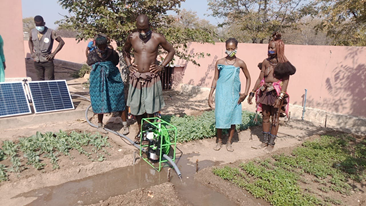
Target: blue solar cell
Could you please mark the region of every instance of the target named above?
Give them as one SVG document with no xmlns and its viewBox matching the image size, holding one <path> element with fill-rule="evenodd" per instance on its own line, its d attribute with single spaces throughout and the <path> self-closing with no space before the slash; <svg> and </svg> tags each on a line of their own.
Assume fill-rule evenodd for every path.
<svg viewBox="0 0 366 206">
<path fill-rule="evenodd" d="M 52 81 L 37 81 L 28 83 L 33 101 L 33 105 L 36 113 L 48 112 L 61 110 L 74 109 L 73 103 L 69 93 L 69 91 L 65 80 L 54 80 Z"/>
<path fill-rule="evenodd" d="M 23 87 L 22 82 L 15 82 L 9 83 L 11 82 L 3 83 L 0 83 L 0 117 L 12 116 L 17 115 L 26 114 L 30 114 L 31 112 L 28 100 L 26 97 Z"/>
</svg>

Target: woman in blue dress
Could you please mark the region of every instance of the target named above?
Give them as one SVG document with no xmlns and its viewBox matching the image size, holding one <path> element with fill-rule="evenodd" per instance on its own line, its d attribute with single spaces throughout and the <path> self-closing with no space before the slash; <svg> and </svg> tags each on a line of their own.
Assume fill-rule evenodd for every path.
<svg viewBox="0 0 366 206">
<path fill-rule="evenodd" d="M 215 73 L 208 99 L 208 104 L 211 108 L 214 100 L 213 93 L 216 88 L 215 101 L 215 114 L 217 134 L 217 143 L 213 150 L 219 151 L 222 146 L 222 129 L 230 129 L 226 147 L 229 152 L 234 152 L 231 141 L 235 130 L 235 124 L 242 124 L 242 109 L 241 104 L 245 99 L 249 91 L 251 80 L 247 67 L 244 61 L 236 57 L 238 42 L 235 38 L 229 38 L 226 42 L 226 57 L 218 60 L 215 66 Z M 242 70 L 245 76 L 246 80 L 245 93 L 240 93 L 241 86 L 240 79 L 240 70 Z"/>
</svg>

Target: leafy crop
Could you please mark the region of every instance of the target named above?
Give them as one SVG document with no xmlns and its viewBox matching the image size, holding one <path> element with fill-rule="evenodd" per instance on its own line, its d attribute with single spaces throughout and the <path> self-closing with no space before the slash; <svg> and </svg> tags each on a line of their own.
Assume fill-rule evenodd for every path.
<svg viewBox="0 0 366 206">
<path fill-rule="evenodd" d="M 36 169 L 41 171 L 47 165 L 45 160 L 48 159 L 51 164 L 53 169 L 59 169 L 60 167 L 58 163 L 60 155 L 69 156 L 71 150 L 76 150 L 81 154 L 86 155 L 90 160 L 95 161 L 92 154 L 95 153 L 96 160 L 100 161 L 104 161 L 105 157 L 102 153 L 109 155 L 109 154 L 105 149 L 105 147 L 110 147 L 107 137 L 100 136 L 99 134 L 79 133 L 72 131 L 70 134 L 63 131 L 57 133 L 48 132 L 43 134 L 38 132 L 33 136 L 25 138 L 20 138 L 17 142 L 9 141 L 3 141 L 0 151 L 0 162 L 6 159 L 10 158 L 11 165 L 0 164 L 0 182 L 8 179 L 7 171 L 18 173 L 27 168 L 26 164 L 32 166 Z M 92 153 L 88 152 L 85 148 L 91 148 Z"/>
<path fill-rule="evenodd" d="M 162 116 L 162 119 L 177 127 L 177 142 L 186 142 L 194 140 L 214 137 L 216 135 L 215 120 L 215 115 L 214 111 L 208 111 L 210 112 L 205 112 L 201 115 L 197 116 L 188 116 L 181 117 L 168 115 Z M 243 130 L 247 129 L 251 126 L 254 126 L 260 124 L 253 121 L 255 113 L 248 112 L 243 110 L 242 115 L 242 124 L 236 126 L 236 130 Z"/>
<path fill-rule="evenodd" d="M 353 184 L 352 186 L 352 181 L 361 182 L 366 180 L 366 160 L 363 155 L 366 151 L 366 144 L 365 140 L 357 142 L 354 138 L 343 136 L 336 137 L 330 136 L 322 136 L 319 140 L 303 142 L 303 145 L 293 150 L 292 155 L 273 155 L 271 159 L 259 160 L 241 164 L 239 168 L 235 167 L 214 168 L 213 173 L 224 179 L 229 181 L 240 187 L 249 191 L 254 197 L 263 199 L 274 205 L 325 205 L 329 203 L 337 205 L 343 204 L 340 200 L 333 199 L 325 195 L 331 192 L 346 195 L 351 195 L 352 188 L 359 189 Z M 304 189 L 300 188 L 299 182 L 316 185 L 317 190 Z M 312 183 L 307 182 L 305 175 L 313 177 Z"/>
</svg>

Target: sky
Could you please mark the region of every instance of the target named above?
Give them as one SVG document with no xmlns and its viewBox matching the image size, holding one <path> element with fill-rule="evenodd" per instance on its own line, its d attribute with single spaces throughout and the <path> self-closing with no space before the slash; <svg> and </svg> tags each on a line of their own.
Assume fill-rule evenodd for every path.
<svg viewBox="0 0 366 206">
<path fill-rule="evenodd" d="M 64 9 L 59 5 L 57 0 L 22 0 L 22 6 L 23 18 L 32 17 L 39 15 L 43 16 L 45 22 L 48 27 L 53 29 L 57 29 L 57 25 L 54 24 L 55 21 L 63 19 L 63 15 L 67 15 L 68 11 Z M 197 14 L 200 19 L 204 19 L 209 20 L 211 24 L 215 25 L 219 22 L 216 18 L 206 16 L 210 13 L 208 10 L 207 0 L 187 0 L 181 4 L 181 9 L 191 10 L 192 11 L 197 12 Z"/>
</svg>

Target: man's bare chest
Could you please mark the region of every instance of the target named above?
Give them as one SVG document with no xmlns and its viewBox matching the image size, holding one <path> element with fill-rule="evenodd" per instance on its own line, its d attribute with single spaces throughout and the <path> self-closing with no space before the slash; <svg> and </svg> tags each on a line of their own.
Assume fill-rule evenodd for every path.
<svg viewBox="0 0 366 206">
<path fill-rule="evenodd" d="M 132 42 L 133 49 L 137 52 L 139 53 L 144 52 L 149 52 L 147 53 L 156 52 L 158 50 L 159 44 L 157 42 L 150 40 L 146 42 L 143 41 L 139 39 L 135 40 L 137 41 Z"/>
</svg>

